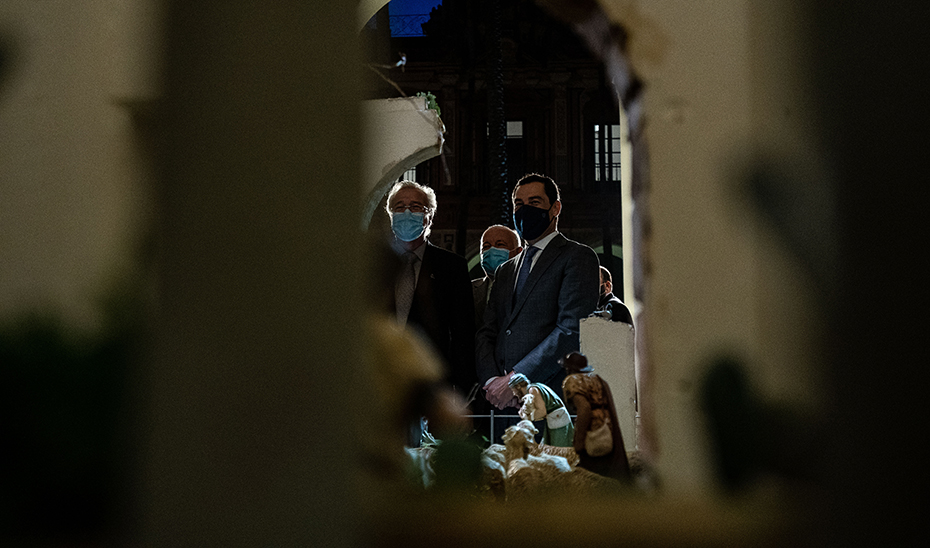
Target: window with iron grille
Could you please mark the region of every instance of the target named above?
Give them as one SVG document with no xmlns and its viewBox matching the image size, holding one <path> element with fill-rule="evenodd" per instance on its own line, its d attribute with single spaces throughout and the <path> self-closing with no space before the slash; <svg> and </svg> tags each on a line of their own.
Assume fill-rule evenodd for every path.
<svg viewBox="0 0 930 548">
<path fill-rule="evenodd" d="M 619 124 L 595 124 L 593 128 L 594 138 L 593 150 L 594 154 L 594 171 L 595 181 L 602 182 L 614 181 L 619 182 L 621 178 L 620 158 L 621 154 L 621 133 Z"/>
<path fill-rule="evenodd" d="M 410 181 L 417 182 L 417 166 L 414 167 L 407 170 L 399 177 L 398 181 Z"/>
</svg>

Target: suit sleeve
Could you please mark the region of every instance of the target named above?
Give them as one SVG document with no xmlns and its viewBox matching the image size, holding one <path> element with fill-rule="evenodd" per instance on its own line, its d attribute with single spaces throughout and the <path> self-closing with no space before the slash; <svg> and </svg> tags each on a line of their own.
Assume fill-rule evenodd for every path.
<svg viewBox="0 0 930 548">
<path fill-rule="evenodd" d="M 491 288 L 482 324 L 477 331 L 476 338 L 476 368 L 479 385 L 483 386 L 491 378 L 503 374 L 497 362 L 496 352 L 497 340 L 500 329 L 500 301 L 503 297 L 504 289 L 512 279 L 507 273 L 513 266 L 509 267 L 504 264 L 497 270 L 497 278 Z"/>
<path fill-rule="evenodd" d="M 589 316 L 594 310 L 597 304 L 599 293 L 599 262 L 595 253 L 590 247 L 578 245 L 572 253 L 573 255 L 564 263 L 563 276 L 558 295 L 558 314 L 555 327 L 542 341 L 514 366 L 514 370 L 525 375 L 531 379 L 543 381 L 552 378 L 560 372 L 561 367 L 558 363 L 558 359 L 580 348 L 580 319 Z"/>
<path fill-rule="evenodd" d="M 456 278 L 452 287 L 455 293 L 452 299 L 454 312 L 450 320 L 450 347 L 453 363 L 452 382 L 463 394 L 467 393 L 477 381 L 474 364 L 475 360 L 475 343 L 474 304 L 471 281 L 467 268 L 467 264 L 462 260 L 462 265 L 455 269 Z"/>
</svg>

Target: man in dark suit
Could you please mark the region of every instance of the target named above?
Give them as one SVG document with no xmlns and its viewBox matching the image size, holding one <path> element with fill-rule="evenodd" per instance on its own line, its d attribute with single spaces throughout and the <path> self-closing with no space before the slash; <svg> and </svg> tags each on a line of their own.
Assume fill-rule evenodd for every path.
<svg viewBox="0 0 930 548">
<path fill-rule="evenodd" d="M 496 269 L 503 263 L 519 254 L 522 250 L 520 237 L 514 230 L 506 226 L 497 224 L 487 228 L 482 235 L 481 250 L 481 266 L 485 273 L 484 277 L 472 280 L 472 287 L 475 312 L 475 325 L 477 330 L 482 326 L 489 296 L 494 283 Z M 476 418 L 473 423 L 476 431 L 476 438 L 485 438 L 493 442 L 497 441 L 497 434 L 501 432 L 514 421 L 497 419 L 495 431 L 491 430 L 491 421 L 487 418 Z M 471 406 L 472 413 L 476 415 L 490 415 L 493 406 L 487 401 L 485 394 L 477 394 Z"/>
<path fill-rule="evenodd" d="M 400 256 L 403 266 L 393 290 L 394 310 L 398 323 L 420 331 L 432 344 L 445 361 L 447 368 L 446 381 L 463 397 L 469 394 L 477 382 L 474 364 L 474 328 L 471 284 L 466 261 L 463 257 L 428 243 L 429 230 L 437 208 L 435 193 L 431 188 L 409 181 L 403 181 L 394 185 L 388 195 L 386 206 L 394 236 L 393 246 Z"/>
<path fill-rule="evenodd" d="M 522 250 L 518 234 L 512 229 L 506 226 L 497 224 L 487 228 L 482 235 L 482 240 L 480 256 L 481 260 L 481 266 L 485 273 L 484 277 L 472 280 L 472 286 L 475 311 L 475 321 L 476 329 L 481 327 L 496 269 L 503 263 L 519 254 Z"/>
<path fill-rule="evenodd" d="M 622 301 L 612 293 L 612 277 L 610 271 L 603 266 L 600 266 L 600 294 L 595 313 L 613 321 L 618 321 L 633 325 L 633 320 L 630 311 Z"/>
<path fill-rule="evenodd" d="M 579 349 L 579 320 L 591 314 L 598 301 L 599 266 L 596 254 L 591 248 L 568 239 L 557 231 L 557 221 L 562 207 L 558 187 L 550 177 L 533 174 L 524 177 L 516 184 L 512 197 L 516 230 L 527 243 L 521 254 L 498 267 L 485 314 L 483 326 L 478 330 L 476 343 L 478 380 L 485 390 L 488 401 L 501 409 L 515 406 L 516 402 L 508 386 L 509 379 L 515 372 L 522 373 L 535 382 L 544 382 L 561 396 L 565 372 L 559 364 L 559 358 Z"/>
</svg>

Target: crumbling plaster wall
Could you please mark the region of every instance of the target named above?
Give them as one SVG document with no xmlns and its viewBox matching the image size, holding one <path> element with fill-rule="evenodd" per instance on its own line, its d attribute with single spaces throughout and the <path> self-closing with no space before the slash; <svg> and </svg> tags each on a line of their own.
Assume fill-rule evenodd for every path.
<svg viewBox="0 0 930 548">
<path fill-rule="evenodd" d="M 653 452 L 665 485 L 673 491 L 699 493 L 713 488 L 710 447 L 700 406 L 700 383 L 709 363 L 726 354 L 742 361 L 759 397 L 784 402 L 809 410 L 819 405 L 820 375 L 816 359 L 820 342 L 816 277 L 787 233 L 774 229 L 776 224 L 805 222 L 797 213 L 812 214 L 828 226 L 829 201 L 804 88 L 803 46 L 796 2 L 784 1 L 764 5 L 740 0 L 705 2 L 603 0 L 601 4 L 611 18 L 628 29 L 630 62 L 644 82 L 645 142 L 648 147 L 648 233 L 641 250 L 648 258 L 645 303 L 649 384 L 644 397 L 654 430 L 645 447 Z M 752 176 L 773 171 L 788 174 L 771 183 L 776 192 L 799 192 L 795 216 L 787 219 L 774 203 L 752 199 Z M 810 189 L 797 189 L 803 184 L 818 190 L 812 199 Z"/>
</svg>

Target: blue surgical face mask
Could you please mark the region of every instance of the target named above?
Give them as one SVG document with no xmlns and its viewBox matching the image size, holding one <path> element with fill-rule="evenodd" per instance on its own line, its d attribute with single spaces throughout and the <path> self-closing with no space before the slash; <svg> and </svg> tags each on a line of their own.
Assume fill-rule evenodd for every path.
<svg viewBox="0 0 930 548">
<path fill-rule="evenodd" d="M 548 227 L 551 221 L 548 214 L 549 210 L 527 205 L 524 205 L 514 212 L 513 216 L 515 227 L 517 231 L 524 240 L 534 240 L 540 237 Z"/>
<path fill-rule="evenodd" d="M 492 247 L 481 252 L 481 265 L 484 270 L 489 276 L 493 276 L 498 267 L 510 258 L 510 250 Z"/>
<path fill-rule="evenodd" d="M 424 213 L 413 213 L 408 209 L 401 213 L 392 213 L 392 220 L 391 224 L 393 232 L 398 239 L 407 242 L 415 240 L 424 232 Z"/>
</svg>

